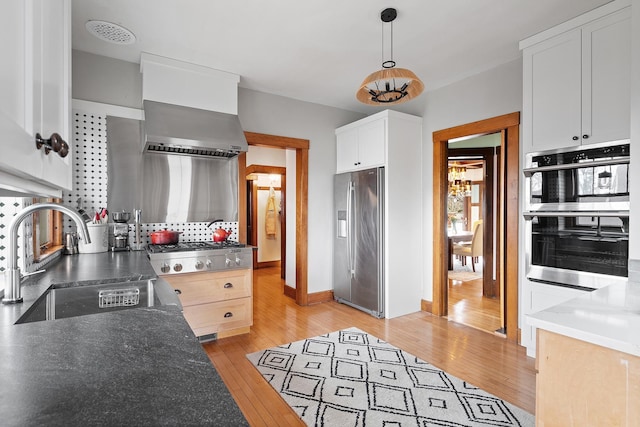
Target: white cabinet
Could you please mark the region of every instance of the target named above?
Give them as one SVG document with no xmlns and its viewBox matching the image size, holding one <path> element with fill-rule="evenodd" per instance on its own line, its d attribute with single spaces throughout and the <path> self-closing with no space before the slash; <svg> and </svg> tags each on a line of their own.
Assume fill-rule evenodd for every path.
<svg viewBox="0 0 640 427">
<path fill-rule="evenodd" d="M 381 118 L 370 122 L 365 122 L 358 126 L 347 128 L 341 128 L 336 131 L 337 162 L 336 173 L 366 169 L 379 166 L 383 166 L 386 162 L 386 118 Z"/>
<path fill-rule="evenodd" d="M 536 328 L 527 323 L 526 316 L 559 304 L 589 292 L 590 291 L 535 282 L 525 279 L 523 284 L 522 291 L 520 298 L 520 312 L 523 319 L 520 326 L 521 330 L 521 345 L 526 347 L 528 356 L 535 357 L 536 353 Z"/>
<path fill-rule="evenodd" d="M 0 131 L 4 137 L 0 140 L 0 192 L 12 192 L 59 196 L 62 189 L 72 189 L 72 153 L 63 158 L 53 150 L 46 154 L 44 148 L 37 150 L 35 142 L 36 133 L 47 139 L 54 133 L 59 134 L 66 143 L 70 145 L 71 79 L 71 0 L 11 0 L 3 2 L 0 8 L 0 34 L 4 41 L 0 46 L 0 54 L 3 59 L 0 75 L 0 88 L 3 94 L 0 100 Z"/>
<path fill-rule="evenodd" d="M 420 311 L 421 307 L 423 280 L 423 247 L 422 240 L 423 230 L 422 145 L 422 118 L 394 111 L 386 110 L 336 129 L 337 149 L 337 173 L 346 172 L 380 166 L 384 166 L 384 189 L 383 193 L 384 207 L 383 223 L 384 243 L 383 253 L 384 289 L 384 309 L 385 317 L 392 318 Z M 354 151 L 358 154 L 346 162 L 347 154 L 354 155 Z"/>
<path fill-rule="evenodd" d="M 610 10 L 616 5 L 609 5 L 600 12 L 600 17 L 597 9 L 589 14 L 591 20 L 569 30 L 566 22 L 561 29 L 566 31 L 543 40 L 540 34 L 522 42 L 523 54 L 523 138 L 524 152 L 529 152 L 630 138 L 630 128 L 631 21 L 629 6 L 614 12 Z"/>
</svg>

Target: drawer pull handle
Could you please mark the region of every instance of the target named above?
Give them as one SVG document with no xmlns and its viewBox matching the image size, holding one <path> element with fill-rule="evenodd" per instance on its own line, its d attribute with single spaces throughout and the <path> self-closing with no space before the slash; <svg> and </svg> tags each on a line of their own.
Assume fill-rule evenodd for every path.
<svg viewBox="0 0 640 427">
<path fill-rule="evenodd" d="M 229 318 L 233 316 L 233 313 L 231 312 L 226 312 L 224 315 L 225 318 Z"/>
<path fill-rule="evenodd" d="M 174 290 L 175 294 L 180 295 L 182 293 L 180 289 L 176 289 Z"/>
<path fill-rule="evenodd" d="M 233 286 L 233 284 L 228 282 L 226 284 L 225 282 L 224 288 L 227 289 L 232 288 Z"/>
</svg>

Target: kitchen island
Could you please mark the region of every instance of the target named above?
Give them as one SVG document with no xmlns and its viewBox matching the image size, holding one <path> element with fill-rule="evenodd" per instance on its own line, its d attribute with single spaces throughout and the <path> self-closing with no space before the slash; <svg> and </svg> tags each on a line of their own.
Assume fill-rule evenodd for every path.
<svg viewBox="0 0 640 427">
<path fill-rule="evenodd" d="M 536 418 L 538 425 L 561 425 L 572 426 L 595 425 L 640 425 L 640 283 L 628 283 L 610 285 L 569 301 L 528 316 L 528 322 L 538 328 L 538 338 L 536 365 L 538 371 L 536 395 Z"/>
<path fill-rule="evenodd" d="M 65 256 L 46 272 L 31 277 L 24 282 L 22 290 L 25 303 L 0 306 L 0 356 L 4 370 L 0 378 L 0 423 L 5 426 L 48 425 L 247 425 L 244 417 L 186 322 L 178 305 L 168 305 L 133 309 L 56 320 L 13 325 L 16 321 L 52 283 L 126 278 L 130 279 L 155 277 L 144 252 L 119 252 Z"/>
</svg>

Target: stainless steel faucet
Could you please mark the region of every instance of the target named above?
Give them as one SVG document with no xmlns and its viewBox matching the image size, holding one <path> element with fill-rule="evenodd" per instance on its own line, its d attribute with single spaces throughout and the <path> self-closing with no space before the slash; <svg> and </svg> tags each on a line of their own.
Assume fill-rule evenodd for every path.
<svg viewBox="0 0 640 427">
<path fill-rule="evenodd" d="M 59 211 L 68 215 L 74 220 L 81 235 L 86 243 L 90 243 L 90 239 L 88 229 L 84 220 L 77 212 L 67 207 L 57 203 L 36 203 L 25 208 L 19 212 L 13 217 L 9 226 L 8 257 L 8 267 L 5 273 L 5 285 L 4 296 L 2 303 L 6 304 L 19 303 L 23 301 L 21 294 L 21 274 L 18 266 L 17 255 L 18 228 L 23 219 L 35 211 L 50 209 Z"/>
</svg>

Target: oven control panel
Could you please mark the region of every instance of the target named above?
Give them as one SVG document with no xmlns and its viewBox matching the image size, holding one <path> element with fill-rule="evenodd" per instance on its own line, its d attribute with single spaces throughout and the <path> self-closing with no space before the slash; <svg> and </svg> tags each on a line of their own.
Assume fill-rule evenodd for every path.
<svg viewBox="0 0 640 427">
<path fill-rule="evenodd" d="M 151 264 L 155 272 L 160 275 L 187 273 L 209 271 L 219 271 L 239 269 L 251 269 L 253 262 L 252 248 L 238 248 L 234 249 L 190 252 L 165 253 L 161 254 L 150 254 L 149 257 Z"/>
</svg>

